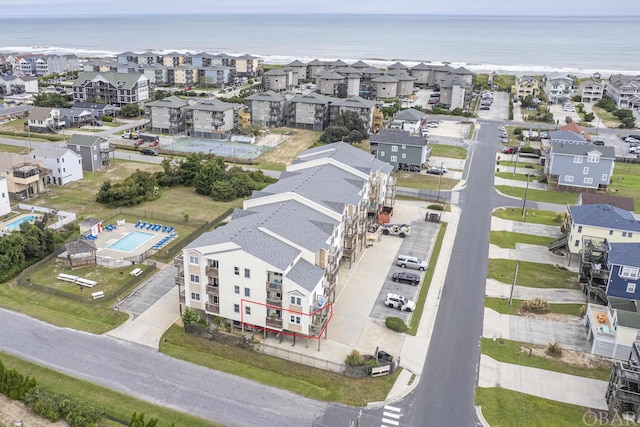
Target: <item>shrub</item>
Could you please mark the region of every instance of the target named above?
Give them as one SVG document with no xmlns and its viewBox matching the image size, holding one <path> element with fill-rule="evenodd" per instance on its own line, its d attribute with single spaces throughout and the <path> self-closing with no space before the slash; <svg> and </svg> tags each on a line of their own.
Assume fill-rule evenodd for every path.
<svg viewBox="0 0 640 427">
<path fill-rule="evenodd" d="M 113 117 L 109 116 L 104 116 L 104 114 L 101 118 L 102 121 L 105 122 L 113 122 Z"/>
<path fill-rule="evenodd" d="M 443 211 L 444 209 L 445 208 L 441 205 L 437 204 L 432 204 L 428 206 L 427 205 L 427 209 L 434 210 Z"/>
<path fill-rule="evenodd" d="M 385 323 L 387 328 L 388 328 L 397 332 L 405 332 L 408 328 L 407 326 L 401 318 L 395 317 L 387 317 Z"/>
<path fill-rule="evenodd" d="M 523 130 L 522 129 L 521 127 L 515 127 L 513 131 L 515 135 L 521 135 Z"/>
<path fill-rule="evenodd" d="M 564 222 L 564 221 L 566 217 L 566 213 L 564 212 L 556 212 L 554 220 L 556 222 Z"/>
<path fill-rule="evenodd" d="M 580 307 L 579 313 L 579 317 L 584 317 L 586 314 L 587 309 L 586 305 L 584 305 Z"/>
<path fill-rule="evenodd" d="M 364 364 L 364 360 L 362 356 L 358 351 L 354 349 L 346 358 L 344 363 L 348 366 L 361 366 Z"/>
<path fill-rule="evenodd" d="M 548 345 L 545 352 L 547 355 L 558 358 L 562 356 L 563 350 L 561 346 L 556 342 Z"/>
<path fill-rule="evenodd" d="M 548 304 L 546 300 L 539 298 L 534 298 L 530 300 L 525 301 L 521 304 L 521 308 L 525 311 L 537 313 L 540 313 L 548 311 Z"/>
</svg>

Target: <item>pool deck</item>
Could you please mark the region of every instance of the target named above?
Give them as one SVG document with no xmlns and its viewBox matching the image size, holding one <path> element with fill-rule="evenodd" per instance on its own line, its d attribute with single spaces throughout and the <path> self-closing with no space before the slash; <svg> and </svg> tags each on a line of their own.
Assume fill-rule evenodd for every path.
<svg viewBox="0 0 640 427">
<path fill-rule="evenodd" d="M 104 230 L 98 234 L 98 238 L 94 241 L 98 248 L 96 256 L 115 259 L 135 257 L 150 249 L 164 237 L 168 235 L 159 231 L 154 232 L 150 230 L 136 228 L 134 223 L 127 223 L 123 226 L 118 226 L 114 231 L 108 231 Z M 138 231 L 146 233 L 154 234 L 154 237 L 150 239 L 132 251 L 130 252 L 125 252 L 109 249 L 107 247 L 134 231 Z M 103 227 L 109 225 L 103 223 Z"/>
</svg>

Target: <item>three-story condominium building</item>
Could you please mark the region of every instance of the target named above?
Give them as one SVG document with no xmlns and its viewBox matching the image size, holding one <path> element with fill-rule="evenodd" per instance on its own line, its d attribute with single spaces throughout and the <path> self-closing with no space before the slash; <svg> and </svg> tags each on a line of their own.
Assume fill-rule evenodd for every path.
<svg viewBox="0 0 640 427">
<path fill-rule="evenodd" d="M 251 199 L 245 201 L 242 210 L 236 210 L 228 224 L 200 236 L 184 249 L 181 257 L 175 259 L 178 270 L 176 282 L 180 287 L 180 301 L 206 317 L 217 316 L 238 327 L 255 329 L 318 339 L 325 331 L 330 320 L 341 259 L 353 260 L 364 247 L 365 224 L 369 213 L 375 216 L 385 202 L 393 204 L 395 180 L 390 176 L 390 166 L 345 143 L 335 143 L 305 151 L 283 174 L 279 181 L 254 194 Z"/>
<path fill-rule="evenodd" d="M 151 131 L 155 133 L 161 133 L 176 134 L 185 131 L 185 119 L 184 108 L 188 106 L 188 102 L 175 96 L 169 96 L 169 97 L 151 102 L 145 104 L 145 116 L 149 118 Z"/>
<path fill-rule="evenodd" d="M 185 121 L 187 133 L 195 137 L 224 139 L 237 129 L 237 112 L 242 106 L 241 104 L 227 103 L 214 98 L 209 100 L 190 105 L 184 108 L 185 114 Z"/>
<path fill-rule="evenodd" d="M 104 72 L 81 72 L 73 84 L 73 99 L 77 102 L 92 102 L 101 101 L 119 107 L 130 104 L 140 104 L 149 99 L 149 78 L 143 74 Z"/>
</svg>

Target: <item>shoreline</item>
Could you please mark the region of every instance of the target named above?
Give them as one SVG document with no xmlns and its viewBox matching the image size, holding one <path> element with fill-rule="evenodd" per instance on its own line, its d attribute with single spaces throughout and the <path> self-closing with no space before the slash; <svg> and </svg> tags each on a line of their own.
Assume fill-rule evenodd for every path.
<svg viewBox="0 0 640 427">
<path fill-rule="evenodd" d="M 460 61 L 442 61 L 396 58 L 389 59 L 377 57 L 346 58 L 318 56 L 270 55 L 262 55 L 255 53 L 248 54 L 262 59 L 264 64 L 271 65 L 285 65 L 296 60 L 307 63 L 317 59 L 321 61 L 333 61 L 340 60 L 350 63 L 363 61 L 375 67 L 384 69 L 396 62 L 400 62 L 410 67 L 423 63 L 436 66 L 448 65 L 454 68 L 464 67 L 476 74 L 489 74 L 494 72 L 500 75 L 531 76 L 555 74 L 571 75 L 581 78 L 590 77 L 598 72 L 604 80 L 615 74 L 632 75 L 640 75 L 640 70 L 605 69 L 572 67 L 566 66 L 551 66 L 527 64 L 479 64 Z M 116 56 L 125 51 L 100 50 L 76 48 L 67 48 L 51 46 L 0 46 L 0 54 L 17 53 L 63 54 L 74 54 L 82 59 L 106 59 L 111 58 L 115 60 Z M 185 53 L 194 53 L 202 51 L 193 49 L 150 49 L 146 50 L 133 50 L 137 53 L 148 52 L 163 54 L 170 52 Z M 223 53 L 233 56 L 241 56 L 248 53 L 242 53 L 211 49 L 205 51 L 214 55 Z"/>
</svg>

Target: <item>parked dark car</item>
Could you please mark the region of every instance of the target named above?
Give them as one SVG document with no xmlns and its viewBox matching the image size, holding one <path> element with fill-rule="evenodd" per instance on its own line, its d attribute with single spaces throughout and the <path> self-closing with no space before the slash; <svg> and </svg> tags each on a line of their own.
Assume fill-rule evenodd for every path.
<svg viewBox="0 0 640 427">
<path fill-rule="evenodd" d="M 156 156 L 158 155 L 158 151 L 154 149 L 150 148 L 144 148 L 140 150 L 140 153 L 144 155 L 151 155 Z"/>
<path fill-rule="evenodd" d="M 431 167 L 427 169 L 427 173 L 429 174 L 442 175 L 446 172 L 441 168 L 439 167 Z"/>
<path fill-rule="evenodd" d="M 418 285 L 420 281 L 420 278 L 418 274 L 407 272 L 396 272 L 398 273 L 393 273 L 392 278 L 393 281 L 396 282 L 406 283 L 414 285 Z"/>
</svg>

